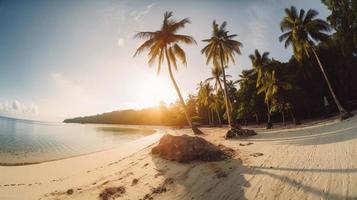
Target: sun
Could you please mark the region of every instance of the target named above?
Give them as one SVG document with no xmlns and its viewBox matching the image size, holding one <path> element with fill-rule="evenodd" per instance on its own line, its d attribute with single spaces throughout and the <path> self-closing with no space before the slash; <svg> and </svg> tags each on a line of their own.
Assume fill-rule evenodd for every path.
<svg viewBox="0 0 357 200">
<path fill-rule="evenodd" d="M 156 106 L 162 101 L 166 103 L 167 104 L 169 104 L 177 100 L 177 95 L 175 91 L 174 87 L 168 77 L 162 76 L 157 76 L 152 74 L 149 74 L 145 75 L 143 80 L 141 81 L 143 85 L 141 93 L 141 97 L 144 101 L 142 106 Z"/>
</svg>

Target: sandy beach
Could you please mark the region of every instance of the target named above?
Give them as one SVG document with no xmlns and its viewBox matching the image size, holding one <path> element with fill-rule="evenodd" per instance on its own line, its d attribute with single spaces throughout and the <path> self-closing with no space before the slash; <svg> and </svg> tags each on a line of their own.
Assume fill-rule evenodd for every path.
<svg viewBox="0 0 357 200">
<path fill-rule="evenodd" d="M 333 119 L 286 129 L 277 128 L 269 131 L 257 128 L 258 135 L 251 138 L 227 140 L 223 138 L 226 128 L 202 128 L 205 133 L 204 138 L 216 144 L 222 144 L 237 150 L 233 159 L 217 162 L 193 162 L 185 164 L 167 161 L 151 154 L 150 150 L 163 134 L 155 134 L 144 138 L 117 149 L 68 159 L 27 166 L 0 167 L 0 199 L 98 199 L 101 192 L 107 188 L 124 186 L 125 193 L 115 195 L 115 199 L 244 199 L 357 199 L 357 193 L 357 120 L 357 116 L 345 121 Z M 168 133 L 177 135 L 191 132 L 190 130 L 167 130 Z"/>
</svg>

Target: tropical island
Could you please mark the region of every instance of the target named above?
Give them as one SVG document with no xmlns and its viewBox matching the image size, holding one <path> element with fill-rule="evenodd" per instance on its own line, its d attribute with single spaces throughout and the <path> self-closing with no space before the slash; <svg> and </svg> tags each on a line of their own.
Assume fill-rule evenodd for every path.
<svg viewBox="0 0 357 200">
<path fill-rule="evenodd" d="M 177 101 L 167 105 L 163 101 L 159 106 L 140 109 L 126 109 L 101 114 L 65 119 L 64 123 L 95 124 L 111 124 L 105 130 L 115 130 L 118 124 L 131 131 L 135 126 L 156 128 L 155 133 L 115 148 L 86 155 L 32 165 L 9 167 L 0 166 L 0 197 L 11 199 L 128 199 L 287 199 L 357 199 L 357 150 L 357 118 L 356 114 L 357 104 L 357 2 L 348 0 L 322 0 L 331 13 L 326 19 L 321 19 L 317 10 L 299 8 L 292 6 L 280 11 L 284 14 L 279 24 L 281 33 L 276 39 L 282 47 L 293 49 L 289 61 L 280 61 L 267 51 L 256 49 L 248 54 L 252 65 L 240 73 L 237 79 L 226 71 L 238 61 L 246 42 L 239 39 L 239 34 L 229 31 L 238 24 L 231 22 L 212 20 L 209 38 L 195 38 L 185 31 L 191 24 L 191 18 L 174 18 L 175 12 L 165 11 L 157 29 L 133 33 L 135 39 L 141 42 L 132 56 L 136 59 L 147 52 L 147 64 L 155 68 L 157 75 L 169 77 L 177 96 Z M 197 82 L 197 89 L 185 98 L 180 89 L 180 81 L 176 76 L 180 71 L 180 67 L 187 65 L 190 57 L 185 51 L 185 46 L 197 44 L 200 39 L 205 45 L 197 49 L 205 60 L 206 69 L 211 71 L 211 76 Z M 167 74 L 160 73 L 163 68 L 167 69 Z"/>
</svg>

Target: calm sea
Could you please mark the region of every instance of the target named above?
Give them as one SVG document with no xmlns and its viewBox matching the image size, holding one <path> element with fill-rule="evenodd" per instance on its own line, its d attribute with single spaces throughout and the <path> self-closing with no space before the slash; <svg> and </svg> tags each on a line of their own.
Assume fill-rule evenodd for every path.
<svg viewBox="0 0 357 200">
<path fill-rule="evenodd" d="M 156 131 L 152 129 L 136 128 L 129 128 L 121 126 L 111 125 L 77 124 L 73 124 L 40 122 L 6 118 L 0 117 L 0 165 L 28 164 L 60 159 L 86 154 L 99 151 L 108 150 L 153 133 Z"/>
</svg>

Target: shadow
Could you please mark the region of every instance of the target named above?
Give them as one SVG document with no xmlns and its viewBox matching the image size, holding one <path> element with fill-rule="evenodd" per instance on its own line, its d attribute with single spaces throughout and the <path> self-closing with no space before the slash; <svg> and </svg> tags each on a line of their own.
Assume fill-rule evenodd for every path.
<svg viewBox="0 0 357 200">
<path fill-rule="evenodd" d="M 256 199 L 258 194 L 260 198 L 265 199 L 273 198 L 276 199 L 285 199 L 287 194 L 297 195 L 287 188 L 294 188 L 302 193 L 306 193 L 311 197 L 317 197 L 323 199 L 346 199 L 346 196 L 330 191 L 326 191 L 325 185 L 320 187 L 311 186 L 314 182 L 309 185 L 308 179 L 296 180 L 290 175 L 284 175 L 284 172 L 291 172 L 330 173 L 337 173 L 341 174 L 356 173 L 357 168 L 345 169 L 305 169 L 283 168 L 273 168 L 253 166 L 244 166 L 240 160 L 233 159 L 225 161 L 215 162 L 196 162 L 185 164 L 167 161 L 156 156 L 152 156 L 153 163 L 162 176 L 174 179 L 174 184 L 169 189 L 170 193 L 162 194 L 166 199 L 186 199 L 207 200 L 226 199 L 224 200 L 235 199 Z M 271 188 L 280 188 L 281 185 L 283 189 L 279 192 Z M 247 191 L 254 196 L 247 196 Z M 356 200 L 357 196 L 348 197 Z M 259 184 L 255 187 L 252 187 L 251 184 Z M 278 180 L 278 183 L 272 180 Z"/>
<path fill-rule="evenodd" d="M 357 121 L 355 117 L 350 120 L 328 124 L 309 127 L 299 129 L 291 130 L 282 130 L 278 132 L 260 133 L 256 136 L 250 138 L 242 139 L 239 139 L 243 141 L 256 142 L 272 142 L 278 144 L 308 145 L 328 144 L 340 142 L 355 139 L 357 138 Z"/>
<path fill-rule="evenodd" d="M 335 169 L 310 169 L 302 168 L 304 169 L 298 168 L 279 168 L 273 167 L 275 168 L 257 166 L 250 166 L 250 168 L 258 170 L 263 170 L 280 171 L 287 171 L 292 172 L 296 171 L 303 172 L 329 173 L 342 173 L 340 174 L 349 173 L 357 173 L 357 168 L 353 168 Z"/>
<path fill-rule="evenodd" d="M 163 172 L 162 175 L 166 178 L 174 179 L 174 184 L 171 186 L 174 192 L 163 194 L 167 199 L 186 199 L 205 200 L 230 199 L 234 200 L 238 199 L 245 200 L 247 199 L 244 194 L 244 189 L 250 187 L 249 183 L 240 172 L 243 167 L 241 161 L 233 159 L 225 161 L 213 162 L 193 162 L 184 164 L 165 160 L 153 155 L 152 158 L 156 168 L 159 172 Z"/>
<path fill-rule="evenodd" d="M 289 184 L 289 186 L 293 187 L 299 190 L 303 190 L 304 193 L 307 193 L 312 194 L 321 198 L 322 199 L 347 199 L 347 197 L 343 195 L 339 194 L 333 193 L 330 191 L 325 191 L 325 188 L 320 188 L 322 189 L 315 187 L 306 185 L 304 182 L 295 180 L 287 176 L 271 173 L 264 170 L 260 170 L 255 167 L 256 168 L 252 168 L 252 175 L 265 175 L 278 180 L 283 183 Z M 353 196 L 355 197 L 349 197 L 349 199 L 356 199 L 357 197 L 357 196 Z M 292 193 L 292 195 L 297 195 L 293 193 Z"/>
</svg>

